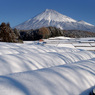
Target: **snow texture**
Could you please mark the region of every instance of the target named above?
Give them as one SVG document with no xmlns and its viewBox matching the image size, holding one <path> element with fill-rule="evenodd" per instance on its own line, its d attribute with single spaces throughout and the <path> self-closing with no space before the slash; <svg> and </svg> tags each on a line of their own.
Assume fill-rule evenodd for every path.
<svg viewBox="0 0 95 95">
<path fill-rule="evenodd" d="M 71 47 L 73 46 L 71 43 L 71 46 L 67 47 L 65 43 L 65 46 L 64 44 L 60 47 L 56 46 L 52 46 L 52 44 L 48 45 L 49 44 L 44 45 L 37 42 L 24 42 L 24 44 L 12 43 L 0 43 L 0 95 L 89 95 L 89 93 L 93 90 L 95 83 L 95 52 L 87 51 L 82 49 L 78 49 L 75 47 Z M 57 41 L 59 39 L 65 42 L 72 42 L 76 39 L 72 39 L 63 37 L 60 37 L 56 38 L 52 38 L 52 40 Z M 89 38 L 84 39 L 81 39 L 81 41 L 89 41 Z M 76 41 L 76 43 L 78 39 L 79 40 L 78 38 Z M 48 43 L 48 40 L 44 40 L 47 41 Z"/>
</svg>

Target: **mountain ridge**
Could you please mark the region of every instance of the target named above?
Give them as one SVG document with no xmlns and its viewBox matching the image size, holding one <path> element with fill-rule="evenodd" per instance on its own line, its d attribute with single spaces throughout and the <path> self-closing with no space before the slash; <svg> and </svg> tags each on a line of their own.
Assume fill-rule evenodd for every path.
<svg viewBox="0 0 95 95">
<path fill-rule="evenodd" d="M 51 26 L 59 28 L 63 30 L 83 30 L 88 31 L 95 32 L 95 26 L 82 20 L 78 21 L 71 18 L 65 15 L 61 14 L 54 10 L 50 9 L 46 9 L 45 11 L 39 14 L 31 19 L 28 20 L 16 26 L 15 28 L 20 29 L 26 30 L 33 29 L 37 29 L 43 27 L 47 27 Z"/>
</svg>

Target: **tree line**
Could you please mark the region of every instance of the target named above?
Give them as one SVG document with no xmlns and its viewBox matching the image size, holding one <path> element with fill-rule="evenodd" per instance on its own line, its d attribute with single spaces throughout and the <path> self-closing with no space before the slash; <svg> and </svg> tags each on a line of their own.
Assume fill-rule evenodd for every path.
<svg viewBox="0 0 95 95">
<path fill-rule="evenodd" d="M 33 41 L 41 39 L 46 39 L 52 37 L 62 36 L 75 38 L 88 37 L 95 37 L 95 33 L 93 32 L 84 31 L 80 30 L 62 30 L 59 28 L 49 26 L 51 27 L 43 27 L 39 29 L 33 30 L 34 29 L 28 30 L 18 30 L 15 28 L 13 29 L 11 28 L 9 23 L 3 23 L 5 22 L 1 23 L 0 28 L 0 41 L 5 42 L 14 42 L 16 43 L 26 41 Z"/>
<path fill-rule="evenodd" d="M 42 27 L 42 28 L 34 30 L 33 29 L 31 30 L 21 30 L 19 31 L 20 35 L 23 40 L 33 40 L 46 39 L 52 37 L 62 36 L 74 38 L 89 37 L 95 37 L 95 33 L 93 32 L 84 31 L 80 30 L 61 30 L 60 28 L 52 27 Z"/>
</svg>

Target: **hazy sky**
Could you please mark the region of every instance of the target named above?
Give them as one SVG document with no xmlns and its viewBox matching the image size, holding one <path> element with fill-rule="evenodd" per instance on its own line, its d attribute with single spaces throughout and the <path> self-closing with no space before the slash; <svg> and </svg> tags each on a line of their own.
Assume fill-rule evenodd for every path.
<svg viewBox="0 0 95 95">
<path fill-rule="evenodd" d="M 83 20 L 87 22 L 95 25 L 95 0 L 0 0 L 0 23 L 4 22 L 8 22 L 12 25 L 10 26 L 13 27 L 29 19 L 42 12 L 46 9 L 52 9 L 57 11 L 64 15 L 66 15 L 76 20 Z"/>
</svg>

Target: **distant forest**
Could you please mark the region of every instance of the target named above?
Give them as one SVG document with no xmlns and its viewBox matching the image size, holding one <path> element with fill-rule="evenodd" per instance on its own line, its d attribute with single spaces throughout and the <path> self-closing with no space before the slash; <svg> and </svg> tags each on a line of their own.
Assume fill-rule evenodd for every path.
<svg viewBox="0 0 95 95">
<path fill-rule="evenodd" d="M 46 39 L 52 37 L 62 36 L 74 38 L 89 37 L 95 37 L 95 33 L 93 32 L 84 31 L 80 30 L 62 30 L 58 28 L 54 27 L 42 27 L 42 28 L 34 30 L 33 29 L 29 30 L 18 30 L 20 34 L 20 38 L 23 40 L 27 40 L 25 41 L 29 40 L 27 41 L 32 40 Z"/>
<path fill-rule="evenodd" d="M 17 42 L 22 43 L 24 41 L 33 41 L 41 39 L 46 39 L 52 37 L 62 36 L 74 38 L 89 37 L 95 37 L 95 33 L 93 32 L 84 31 L 80 30 L 62 30 L 58 28 L 54 27 L 43 27 L 39 29 L 33 30 L 34 29 L 28 30 L 18 30 L 15 28 L 13 29 L 11 28 L 9 23 L 7 23 L 7 24 L 3 22 L 2 24 L 1 22 L 0 29 L 0 41 L 3 42 L 12 42 L 19 43 Z"/>
</svg>

